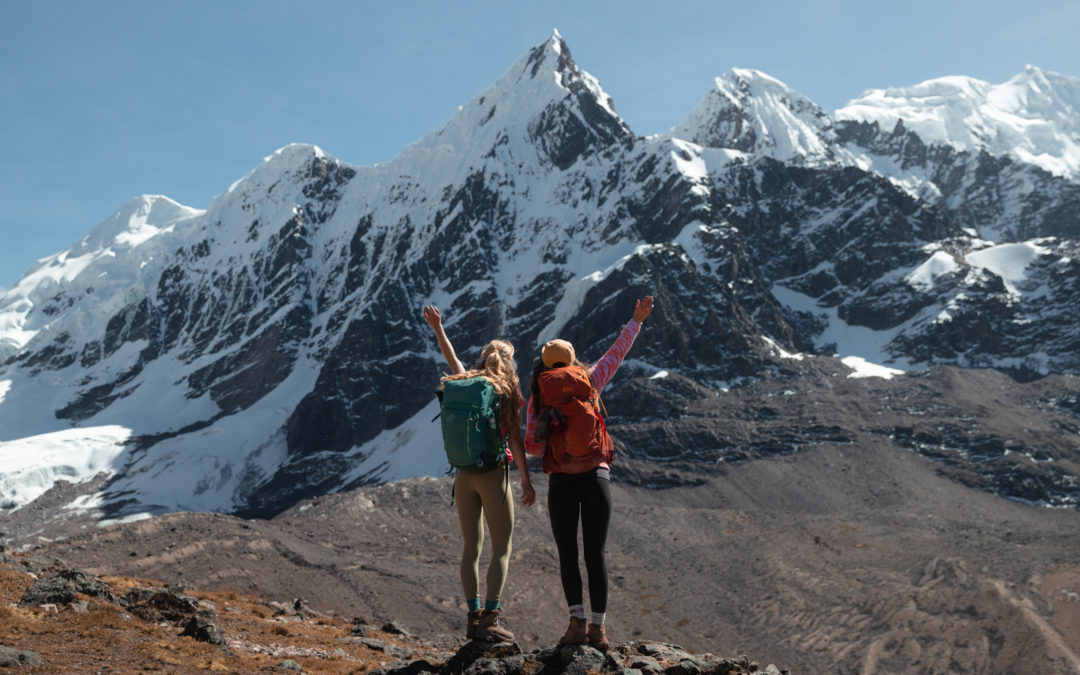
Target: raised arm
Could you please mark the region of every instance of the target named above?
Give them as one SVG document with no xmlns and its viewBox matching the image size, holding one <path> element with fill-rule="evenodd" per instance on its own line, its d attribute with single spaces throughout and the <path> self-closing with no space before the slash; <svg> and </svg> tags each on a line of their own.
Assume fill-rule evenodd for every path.
<svg viewBox="0 0 1080 675">
<path fill-rule="evenodd" d="M 426 305 L 423 310 L 424 317 L 428 324 L 432 327 L 438 342 L 441 351 L 450 369 L 451 375 L 458 375 L 466 372 L 465 368 L 457 357 L 453 347 L 443 328 L 441 313 L 434 305 Z"/>
<path fill-rule="evenodd" d="M 590 368 L 589 374 L 597 391 L 602 390 L 617 370 L 634 341 L 641 327 L 643 321 L 648 317 L 652 310 L 654 301 L 652 296 L 646 296 L 636 302 L 632 319 L 628 322 L 614 343 L 597 363 Z"/>
</svg>

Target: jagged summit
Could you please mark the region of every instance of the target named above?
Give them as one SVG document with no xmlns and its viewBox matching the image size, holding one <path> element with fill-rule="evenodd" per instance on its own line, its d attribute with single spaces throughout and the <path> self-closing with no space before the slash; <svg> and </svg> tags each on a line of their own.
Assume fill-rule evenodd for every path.
<svg viewBox="0 0 1080 675">
<path fill-rule="evenodd" d="M 391 162 L 398 170 L 416 174 L 430 173 L 432 160 L 452 156 L 456 164 L 467 170 L 489 154 L 501 162 L 514 165 L 539 163 L 566 169 L 584 154 L 610 146 L 632 142 L 632 132 L 615 111 L 613 102 L 594 77 L 576 65 L 566 43 L 556 29 L 546 41 L 530 49 L 497 81 L 459 109 L 447 125 L 406 148 L 402 155 Z"/>
<path fill-rule="evenodd" d="M 226 191 L 212 200 L 209 210 L 216 208 L 221 200 L 228 201 L 235 199 L 237 194 L 264 194 L 268 187 L 286 177 L 295 175 L 309 166 L 312 161 L 327 161 L 335 163 L 340 162 L 316 145 L 305 143 L 291 143 L 280 148 L 266 157 L 245 176 L 232 183 Z"/>
<path fill-rule="evenodd" d="M 826 113 L 811 100 L 770 75 L 754 69 L 733 68 L 717 79 L 691 112 L 668 133 L 705 147 L 724 148 L 763 154 L 784 161 L 815 164 L 829 160 L 832 155 L 831 146 L 835 139 L 831 121 Z"/>
<path fill-rule="evenodd" d="M 578 71 L 572 59 L 567 44 L 556 28 L 552 34 L 545 42 L 530 49 L 508 72 L 517 72 L 518 78 L 527 77 L 534 78 L 549 69 L 561 74 Z"/>
</svg>

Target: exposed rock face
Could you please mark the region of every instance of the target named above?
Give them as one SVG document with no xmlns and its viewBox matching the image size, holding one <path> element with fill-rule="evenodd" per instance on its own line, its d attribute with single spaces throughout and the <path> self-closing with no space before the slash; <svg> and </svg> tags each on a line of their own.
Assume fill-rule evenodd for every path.
<svg viewBox="0 0 1080 675">
<path fill-rule="evenodd" d="M 190 636 L 197 640 L 224 647 L 225 641 L 216 613 L 212 608 L 200 608 L 187 622 L 181 635 Z"/>
<path fill-rule="evenodd" d="M 588 645 L 565 645 L 536 649 L 525 655 L 515 643 L 488 644 L 473 642 L 466 645 L 440 667 L 423 660 L 403 661 L 384 666 L 375 671 L 379 675 L 412 675 L 427 672 L 449 675 L 520 675 L 524 673 L 583 675 L 590 673 L 623 673 L 636 671 L 653 675 L 744 675 L 752 673 L 767 675 L 785 675 L 789 672 L 770 664 L 764 668 L 745 657 L 719 658 L 711 654 L 692 654 L 675 645 L 645 641 L 636 641 L 602 652 Z"/>
<path fill-rule="evenodd" d="M 158 622 L 166 621 L 176 624 L 183 623 L 195 616 L 199 609 L 198 602 L 195 598 L 185 594 L 180 587 L 166 587 L 164 588 L 134 588 L 124 595 L 120 602 L 125 607 L 133 614 L 148 621 Z"/>
<path fill-rule="evenodd" d="M 19 604 L 25 607 L 47 604 L 69 604 L 76 599 L 77 594 L 92 596 L 110 597 L 111 593 L 108 585 L 102 580 L 92 576 L 81 570 L 68 568 L 57 571 L 53 576 L 37 580 L 24 594 Z"/>
</svg>

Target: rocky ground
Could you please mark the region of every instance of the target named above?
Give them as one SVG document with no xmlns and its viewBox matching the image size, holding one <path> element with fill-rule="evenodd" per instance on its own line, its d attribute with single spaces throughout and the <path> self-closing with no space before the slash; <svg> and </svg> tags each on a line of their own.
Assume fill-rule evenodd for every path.
<svg viewBox="0 0 1080 675">
<path fill-rule="evenodd" d="M 527 653 L 516 643 L 482 643 L 449 636 L 417 637 L 395 621 L 376 625 L 356 616 L 349 621 L 334 613 L 321 613 L 299 597 L 287 602 L 276 602 L 231 592 L 207 592 L 122 576 L 96 577 L 49 556 L 13 554 L 0 550 L 0 666 L 44 673 L 206 672 L 261 673 L 272 672 L 414 674 L 423 672 L 451 674 L 497 673 L 504 675 L 638 671 L 642 673 L 740 675 L 750 673 L 786 673 L 769 664 L 763 668 L 746 657 L 719 658 L 709 654 L 692 654 L 675 645 L 641 641 L 620 645 L 605 654 L 587 645 L 539 648 Z"/>
<path fill-rule="evenodd" d="M 812 380 L 776 379 L 722 394 L 673 389 L 671 397 L 686 407 L 682 422 L 644 420 L 640 437 L 703 450 L 699 457 L 632 459 L 630 446 L 616 465 L 615 510 L 608 547 L 610 581 L 609 634 L 618 645 L 648 640 L 721 655 L 749 654 L 797 673 L 1080 673 L 1080 514 L 1073 505 L 1051 508 L 1024 503 L 1022 495 L 1070 494 L 1068 479 L 1056 485 L 1039 477 L 1076 473 L 1076 381 L 1066 377 L 1019 384 L 996 372 L 945 370 L 895 381 L 819 377 Z M 270 520 L 245 520 L 222 514 L 180 513 L 102 528 L 69 516 L 64 489 L 0 521 L 9 541 L 33 552 L 74 560 L 94 574 L 122 574 L 227 593 L 288 600 L 302 595 L 311 606 L 343 617 L 366 616 L 375 626 L 396 619 L 420 636 L 460 633 L 465 616 L 456 573 L 460 542 L 448 478 L 426 478 L 358 489 L 303 502 Z M 525 652 L 553 644 L 566 626 L 555 555 L 546 518 L 546 479 L 537 475 L 538 504 L 520 508 L 504 605 L 507 622 Z M 630 405 L 614 396 L 608 410 Z"/>
</svg>

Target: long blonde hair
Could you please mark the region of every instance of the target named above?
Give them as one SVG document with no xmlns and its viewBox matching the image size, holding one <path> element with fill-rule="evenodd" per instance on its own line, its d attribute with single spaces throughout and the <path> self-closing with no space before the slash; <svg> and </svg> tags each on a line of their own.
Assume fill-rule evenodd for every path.
<svg viewBox="0 0 1080 675">
<path fill-rule="evenodd" d="M 502 403 L 500 415 L 500 419 L 504 426 L 511 427 L 520 423 L 520 411 L 518 405 L 520 387 L 514 359 L 514 348 L 511 343 L 503 340 L 493 340 L 483 347 L 477 366 L 461 374 L 444 376 L 440 381 L 444 382 L 477 377 L 484 377 L 492 384 Z"/>
</svg>

